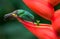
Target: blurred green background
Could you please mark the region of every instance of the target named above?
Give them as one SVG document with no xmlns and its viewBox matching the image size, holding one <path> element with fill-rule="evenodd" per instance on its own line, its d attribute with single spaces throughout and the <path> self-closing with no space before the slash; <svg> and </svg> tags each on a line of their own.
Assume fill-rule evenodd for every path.
<svg viewBox="0 0 60 39">
<path fill-rule="evenodd" d="M 30 32 L 20 23 L 15 19 L 16 20 L 6 20 L 5 22 L 4 17 L 4 15 L 18 9 L 23 9 L 28 11 L 34 15 L 35 16 L 35 20 L 41 20 L 41 23 L 48 23 L 49 25 L 50 21 L 47 20 L 42 18 L 42 17 L 39 16 L 35 14 L 36 13 L 32 11 L 21 1 L 23 0 L 0 0 L 0 39 L 37 39 L 37 37 L 36 37 Z M 60 5 L 59 4 L 53 8 L 55 8 L 55 10 L 60 9 Z"/>
</svg>

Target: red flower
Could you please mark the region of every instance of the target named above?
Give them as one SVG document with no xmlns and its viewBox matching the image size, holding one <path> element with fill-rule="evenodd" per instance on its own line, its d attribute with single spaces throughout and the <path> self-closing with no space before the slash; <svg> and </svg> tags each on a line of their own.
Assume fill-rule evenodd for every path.
<svg viewBox="0 0 60 39">
<path fill-rule="evenodd" d="M 55 13 L 53 19 L 53 24 L 54 26 L 53 25 L 54 29 L 56 28 L 59 29 L 60 27 L 60 10 L 59 10 L 55 11 Z"/>
<path fill-rule="evenodd" d="M 51 19 L 54 13 L 54 10 L 52 6 L 53 6 L 57 5 L 60 1 L 60 0 L 42 0 L 44 1 L 40 0 L 32 0 L 34 1 L 30 0 L 23 0 L 23 1 L 29 8 L 35 12 L 37 13 L 35 14 L 39 14 L 38 15 L 43 17 L 44 18 L 48 20 L 52 20 Z"/>
<path fill-rule="evenodd" d="M 21 17 L 16 17 L 19 21 L 20 22 L 31 32 L 36 36 L 39 38 L 37 39 L 57 39 L 57 38 L 53 29 L 50 24 L 41 24 L 38 26 L 35 24 L 31 22 L 26 21 L 20 18 Z"/>
<path fill-rule="evenodd" d="M 46 19 L 51 21 L 52 24 L 40 24 L 38 27 L 38 25 L 31 22 L 26 21 L 20 18 L 21 17 L 16 17 L 18 20 L 20 22 L 31 32 L 36 36 L 39 38 L 37 39 L 60 39 L 59 34 L 60 36 L 60 10 L 58 10 L 54 12 L 54 8 L 52 8 L 60 2 L 60 0 L 42 0 L 44 1 L 40 0 L 23 0 L 26 5 L 32 10 L 35 12 L 37 13 L 35 14 L 39 14 L 37 15 L 41 16 Z"/>
<path fill-rule="evenodd" d="M 51 20 L 52 16 L 53 16 L 54 10 L 50 3 L 46 2 L 47 1 L 37 0 L 32 0 L 34 1 L 30 0 L 23 0 L 26 5 L 32 10 L 35 12 L 37 13 L 35 14 L 39 14 L 38 15 L 43 17 L 44 18 L 48 20 Z"/>
<path fill-rule="evenodd" d="M 59 37 L 60 37 L 60 10 L 59 10 L 55 11 L 55 13 L 53 19 L 52 25 L 58 37 Z M 60 39 L 60 38 L 59 38 L 59 39 Z"/>
<path fill-rule="evenodd" d="M 59 25 L 59 18 L 60 10 L 57 10 L 54 15 L 52 23 L 52 25 L 50 24 L 39 24 L 39 27 L 38 25 L 33 23 L 34 22 L 31 22 L 24 20 L 19 17 L 16 17 L 18 21 L 22 23 L 25 27 L 26 28 L 31 32 L 37 37 L 39 38 L 37 39 L 60 39 L 59 34 L 60 36 L 60 25 L 59 27 L 60 23 Z M 57 18 L 58 18 L 58 19 L 54 19 Z"/>
</svg>

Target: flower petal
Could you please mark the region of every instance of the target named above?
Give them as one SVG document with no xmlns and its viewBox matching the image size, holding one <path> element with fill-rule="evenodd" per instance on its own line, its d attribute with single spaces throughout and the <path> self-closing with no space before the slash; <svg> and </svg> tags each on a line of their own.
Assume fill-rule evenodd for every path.
<svg viewBox="0 0 60 39">
<path fill-rule="evenodd" d="M 59 2 L 60 4 L 60 0 L 49 0 L 50 3 L 54 6 L 56 6 Z"/>
<path fill-rule="evenodd" d="M 52 25 L 46 24 L 40 24 L 40 26 L 38 26 L 35 24 L 31 22 L 25 21 L 18 17 L 17 16 L 18 21 L 22 23 L 24 26 L 26 28 L 36 36 L 40 39 L 57 39 L 53 29 L 51 26 Z"/>
<path fill-rule="evenodd" d="M 60 29 L 60 10 L 59 10 L 55 11 L 55 13 L 53 19 L 52 26 L 53 24 L 54 29 Z"/>
<path fill-rule="evenodd" d="M 57 10 L 57 12 L 56 10 L 53 18 L 52 25 L 56 33 L 57 37 L 60 37 L 60 10 Z"/>
<path fill-rule="evenodd" d="M 23 1 L 29 8 L 35 12 L 37 13 L 35 14 L 39 14 L 38 15 L 43 17 L 44 18 L 48 20 L 52 20 L 51 19 L 54 13 L 54 9 L 53 8 L 48 2 L 40 0 L 41 1 L 35 0 L 23 0 Z"/>
</svg>

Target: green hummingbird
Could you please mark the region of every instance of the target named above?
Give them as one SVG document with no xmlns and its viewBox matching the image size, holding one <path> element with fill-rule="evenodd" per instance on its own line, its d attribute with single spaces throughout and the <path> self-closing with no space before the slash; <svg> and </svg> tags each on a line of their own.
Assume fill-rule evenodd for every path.
<svg viewBox="0 0 60 39">
<path fill-rule="evenodd" d="M 14 18 L 13 14 L 14 15 L 20 17 L 23 19 L 28 20 L 28 19 L 34 22 L 34 16 L 29 12 L 25 10 L 19 9 L 20 10 L 16 10 L 12 12 L 5 15 L 4 18 L 5 19 L 9 18 L 8 19 Z"/>
</svg>

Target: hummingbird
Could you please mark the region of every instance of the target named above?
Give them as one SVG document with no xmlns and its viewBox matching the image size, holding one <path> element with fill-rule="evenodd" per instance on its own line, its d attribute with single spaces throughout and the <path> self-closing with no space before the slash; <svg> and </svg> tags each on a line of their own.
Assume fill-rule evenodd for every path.
<svg viewBox="0 0 60 39">
<path fill-rule="evenodd" d="M 10 13 L 4 15 L 4 19 L 6 20 L 7 19 L 13 19 L 17 16 L 22 18 L 23 19 L 27 20 L 28 19 L 32 21 L 33 23 L 35 19 L 34 16 L 35 15 L 33 15 L 29 12 L 25 10 L 21 9 L 18 10 L 16 10 Z M 13 17 L 13 15 L 14 15 L 14 16 Z"/>
</svg>

